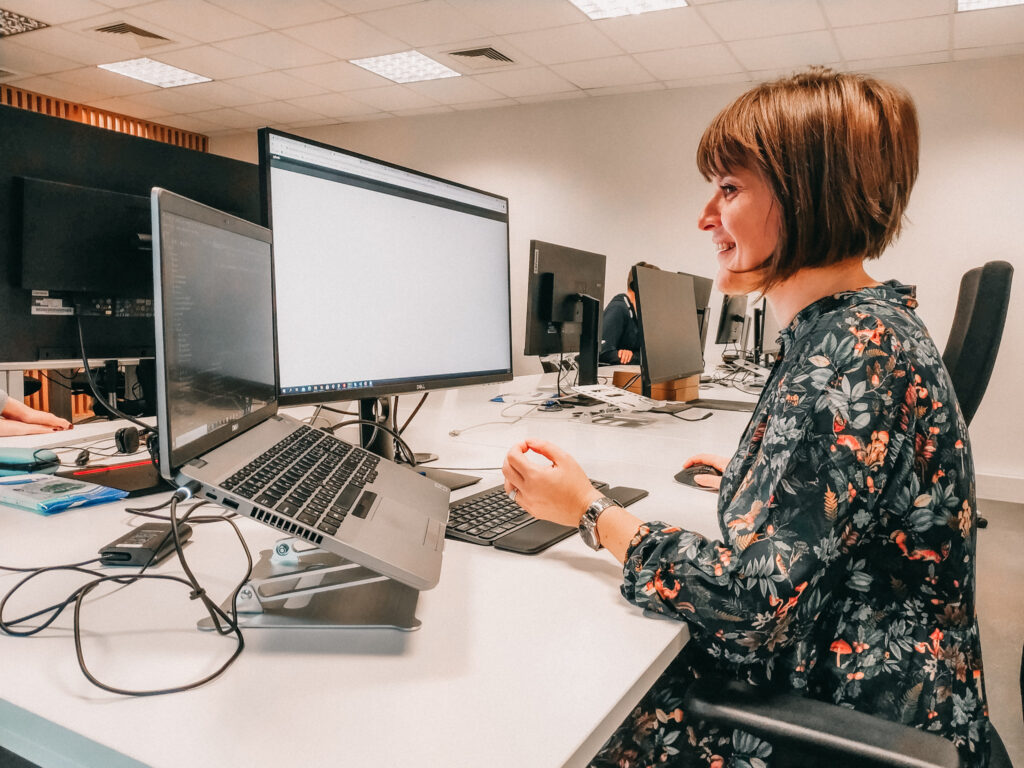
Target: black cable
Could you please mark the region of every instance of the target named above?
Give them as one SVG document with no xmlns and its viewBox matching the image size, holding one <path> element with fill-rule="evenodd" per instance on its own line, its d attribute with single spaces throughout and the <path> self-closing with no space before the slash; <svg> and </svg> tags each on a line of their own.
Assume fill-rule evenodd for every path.
<svg viewBox="0 0 1024 768">
<path fill-rule="evenodd" d="M 689 422 L 695 422 L 704 420 L 710 418 L 713 414 L 712 410 L 708 412 L 697 418 L 688 418 L 684 417 L 678 412 L 673 412 L 669 414 L 677 419 Z"/>
<path fill-rule="evenodd" d="M 332 434 L 337 430 L 347 426 L 358 425 L 374 426 L 392 435 L 406 456 L 406 463 L 413 467 L 417 465 L 414 454 L 411 450 L 398 431 L 379 422 L 363 419 L 351 419 L 331 426 L 325 430 Z M 324 409 L 336 413 L 345 413 L 327 406 L 320 406 Z"/>
<path fill-rule="evenodd" d="M 122 412 L 104 400 L 100 394 L 89 367 L 80 315 L 76 315 L 76 321 L 85 375 L 95 402 L 99 404 L 114 416 L 130 421 L 148 431 L 154 431 L 153 427 L 138 419 Z"/>
<path fill-rule="evenodd" d="M 415 407 L 410 415 L 403 425 L 398 430 L 398 434 L 403 434 L 406 429 L 417 414 L 424 404 L 430 392 L 425 392 L 422 396 L 419 402 Z M 398 399 L 396 396 L 393 411 L 394 417 L 397 424 L 397 405 Z"/>
</svg>

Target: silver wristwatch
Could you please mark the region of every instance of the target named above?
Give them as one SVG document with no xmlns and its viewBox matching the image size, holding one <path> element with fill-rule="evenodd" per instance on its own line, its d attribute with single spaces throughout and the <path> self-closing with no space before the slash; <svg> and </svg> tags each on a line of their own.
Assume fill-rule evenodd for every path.
<svg viewBox="0 0 1024 768">
<path fill-rule="evenodd" d="M 610 506 L 622 506 L 620 503 L 606 496 L 602 496 L 591 503 L 579 521 L 579 531 L 583 540 L 591 549 L 598 550 L 602 548 L 597 529 L 598 517 Z"/>
</svg>

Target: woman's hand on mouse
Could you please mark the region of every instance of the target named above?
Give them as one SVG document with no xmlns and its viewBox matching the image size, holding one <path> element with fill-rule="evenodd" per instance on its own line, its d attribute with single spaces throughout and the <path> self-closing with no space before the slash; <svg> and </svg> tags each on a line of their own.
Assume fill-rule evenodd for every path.
<svg viewBox="0 0 1024 768">
<path fill-rule="evenodd" d="M 721 483 L 721 476 L 729 462 L 729 458 L 721 455 L 706 453 L 700 453 L 692 456 L 685 460 L 682 468 L 685 468 L 700 464 L 710 466 L 717 470 L 719 474 L 701 474 L 694 476 L 694 482 L 704 487 L 718 489 Z"/>
</svg>

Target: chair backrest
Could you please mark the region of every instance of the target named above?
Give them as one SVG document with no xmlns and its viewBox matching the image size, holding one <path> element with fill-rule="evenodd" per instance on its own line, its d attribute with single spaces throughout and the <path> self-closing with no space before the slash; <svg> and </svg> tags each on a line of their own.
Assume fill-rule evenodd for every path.
<svg viewBox="0 0 1024 768">
<path fill-rule="evenodd" d="M 981 402 L 992 372 L 999 347 L 1008 307 L 1013 270 L 1013 266 L 1004 261 L 992 261 L 966 272 L 961 280 L 959 295 L 952 326 L 943 355 L 943 360 L 949 372 L 965 421 L 969 425 Z"/>
</svg>

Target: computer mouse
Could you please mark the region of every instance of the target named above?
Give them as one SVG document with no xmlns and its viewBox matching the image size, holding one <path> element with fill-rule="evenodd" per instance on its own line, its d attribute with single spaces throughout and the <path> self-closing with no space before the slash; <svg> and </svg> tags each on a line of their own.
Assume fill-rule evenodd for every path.
<svg viewBox="0 0 1024 768">
<path fill-rule="evenodd" d="M 717 488 L 708 487 L 698 484 L 695 478 L 698 475 L 707 474 L 721 476 L 722 472 L 710 465 L 698 463 L 685 468 L 676 474 L 673 478 L 678 482 L 705 491 L 718 492 Z"/>
<path fill-rule="evenodd" d="M 0 449 L 0 476 L 30 473 L 40 473 L 53 474 L 59 466 L 59 460 L 55 452 L 45 449 L 21 448 L 5 447 Z"/>
</svg>

